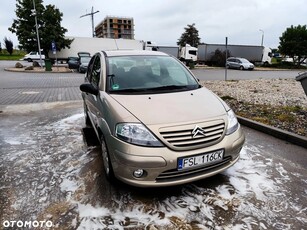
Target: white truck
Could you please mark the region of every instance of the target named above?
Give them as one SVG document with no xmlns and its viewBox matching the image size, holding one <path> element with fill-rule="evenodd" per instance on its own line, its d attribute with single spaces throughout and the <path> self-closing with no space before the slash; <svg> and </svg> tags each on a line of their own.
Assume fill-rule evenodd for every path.
<svg viewBox="0 0 307 230">
<path fill-rule="evenodd" d="M 198 54 L 198 48 L 190 46 L 191 45 L 187 44 L 183 47 L 181 47 L 180 51 L 180 55 L 179 59 L 185 62 L 197 62 Z"/>
<path fill-rule="evenodd" d="M 162 46 L 158 45 L 155 43 L 147 41 L 146 43 L 145 41 L 145 50 L 154 50 L 166 53 L 167 54 L 171 55 L 181 60 L 182 61 L 187 62 L 191 61 L 196 62 L 197 60 L 197 53 L 198 49 L 187 44 L 183 47 L 175 46 Z"/>
<path fill-rule="evenodd" d="M 174 56 L 181 60 L 186 62 L 190 61 L 197 62 L 197 48 L 187 45 L 181 48 L 180 50 L 178 46 L 157 46 L 156 43 L 149 41 L 136 40 L 126 39 L 119 39 L 99 38 L 77 37 L 66 37 L 73 40 L 70 46 L 70 48 L 66 48 L 56 52 L 55 55 L 51 50 L 49 53 L 49 58 L 53 61 L 63 62 L 67 62 L 70 57 L 78 57 L 78 52 L 87 52 L 93 55 L 98 51 L 107 50 L 120 50 L 124 49 L 128 50 L 147 50 L 160 51 Z"/>
<path fill-rule="evenodd" d="M 227 48 L 229 52 L 232 57 L 239 57 L 244 58 L 248 60 L 253 63 L 270 64 L 271 64 L 271 61 L 272 51 L 270 48 L 262 46 L 246 45 L 228 45 Z M 223 52 L 227 49 L 225 44 L 203 44 L 198 46 L 198 62 L 204 63 L 207 64 L 211 64 L 211 59 L 217 49 Z"/>
<path fill-rule="evenodd" d="M 66 37 L 69 39 L 73 39 L 72 44 L 71 42 L 70 48 L 66 48 L 56 52 L 55 54 L 51 51 L 49 51 L 49 58 L 54 61 L 56 60 L 62 62 L 67 62 L 70 57 L 78 57 L 78 52 L 88 52 L 92 57 L 96 52 L 104 50 L 113 50 L 124 49 L 143 50 L 143 41 L 126 39 L 119 39 L 99 38 L 77 37 Z"/>
<path fill-rule="evenodd" d="M 161 52 L 163 52 L 173 56 L 177 58 L 179 58 L 180 55 L 179 50 L 180 52 L 179 46 L 157 46 L 157 50 Z"/>
</svg>

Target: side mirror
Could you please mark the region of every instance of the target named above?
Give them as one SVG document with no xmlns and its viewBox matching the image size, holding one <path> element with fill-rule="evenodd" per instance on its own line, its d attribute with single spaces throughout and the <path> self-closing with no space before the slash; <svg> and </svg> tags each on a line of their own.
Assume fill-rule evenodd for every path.
<svg viewBox="0 0 307 230">
<path fill-rule="evenodd" d="M 80 90 L 83 92 L 92 94 L 97 96 L 99 92 L 99 91 L 96 87 L 89 83 L 84 83 L 80 85 Z"/>
</svg>

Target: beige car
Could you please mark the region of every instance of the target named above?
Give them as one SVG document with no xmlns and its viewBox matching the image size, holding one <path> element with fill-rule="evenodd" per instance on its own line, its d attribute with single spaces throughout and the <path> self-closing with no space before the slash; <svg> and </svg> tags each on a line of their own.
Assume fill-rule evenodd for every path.
<svg viewBox="0 0 307 230">
<path fill-rule="evenodd" d="M 118 179 L 130 185 L 142 187 L 167 186 L 183 184 L 202 179 L 220 173 L 237 162 L 245 138 L 234 113 L 218 96 L 199 84 L 197 80 L 189 70 L 179 61 L 175 58 L 163 53 L 155 51 L 105 51 L 95 54 L 90 61 L 86 75 L 86 82 L 80 86 L 84 103 L 85 116 L 86 124 L 92 126 L 101 142 L 102 154 L 106 175 L 109 180 Z"/>
</svg>

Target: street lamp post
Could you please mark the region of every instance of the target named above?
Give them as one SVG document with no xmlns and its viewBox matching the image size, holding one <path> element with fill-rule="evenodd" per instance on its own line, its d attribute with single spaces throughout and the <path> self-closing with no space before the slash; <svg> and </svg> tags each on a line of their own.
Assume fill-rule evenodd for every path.
<svg viewBox="0 0 307 230">
<path fill-rule="evenodd" d="M 40 58 L 40 64 L 42 67 L 42 58 L 40 45 L 40 41 L 38 27 L 37 20 L 37 16 L 35 4 L 35 1 L 33 0 L 33 4 L 34 10 L 33 8 L 33 13 L 35 17 L 36 32 L 38 45 L 38 49 Z"/>
<path fill-rule="evenodd" d="M 264 38 L 264 31 L 261 29 L 258 30 L 262 32 L 261 46 L 263 46 Z"/>
</svg>

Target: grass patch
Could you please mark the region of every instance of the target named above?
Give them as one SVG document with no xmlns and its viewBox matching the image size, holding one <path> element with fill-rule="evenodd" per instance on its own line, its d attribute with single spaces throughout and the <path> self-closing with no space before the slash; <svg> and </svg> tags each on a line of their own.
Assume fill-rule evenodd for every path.
<svg viewBox="0 0 307 230">
<path fill-rule="evenodd" d="M 295 113 L 300 111 L 304 109 L 300 106 L 296 105 L 297 106 L 285 106 L 284 109 L 288 112 L 294 112 Z"/>
<path fill-rule="evenodd" d="M 230 96 L 226 95 L 227 96 L 222 96 L 221 99 L 224 100 L 236 100 L 236 99 Z"/>
<path fill-rule="evenodd" d="M 2 50 L 0 53 L 0 60 L 19 60 L 23 58 L 26 53 L 24 51 L 18 50 L 14 50 L 11 56 L 6 50 Z"/>
<path fill-rule="evenodd" d="M 289 114 L 281 114 L 277 116 L 277 120 L 278 119 L 283 122 L 293 122 L 295 121 L 295 117 L 293 115 Z"/>
<path fill-rule="evenodd" d="M 23 58 L 25 56 L 23 55 L 0 55 L 0 60 L 16 60 L 17 61 Z"/>
<path fill-rule="evenodd" d="M 298 105 L 290 106 L 273 106 L 269 105 L 253 104 L 242 101 L 239 101 L 234 98 L 227 96 L 222 97 L 222 99 L 225 100 L 238 116 L 239 116 L 259 122 L 268 125 L 282 129 L 302 136 L 307 136 L 307 109 L 302 107 Z"/>
<path fill-rule="evenodd" d="M 268 125 L 270 124 L 269 119 L 268 119 L 264 117 L 260 117 L 256 116 L 257 117 L 252 117 L 252 120 L 262 123 Z"/>
</svg>

